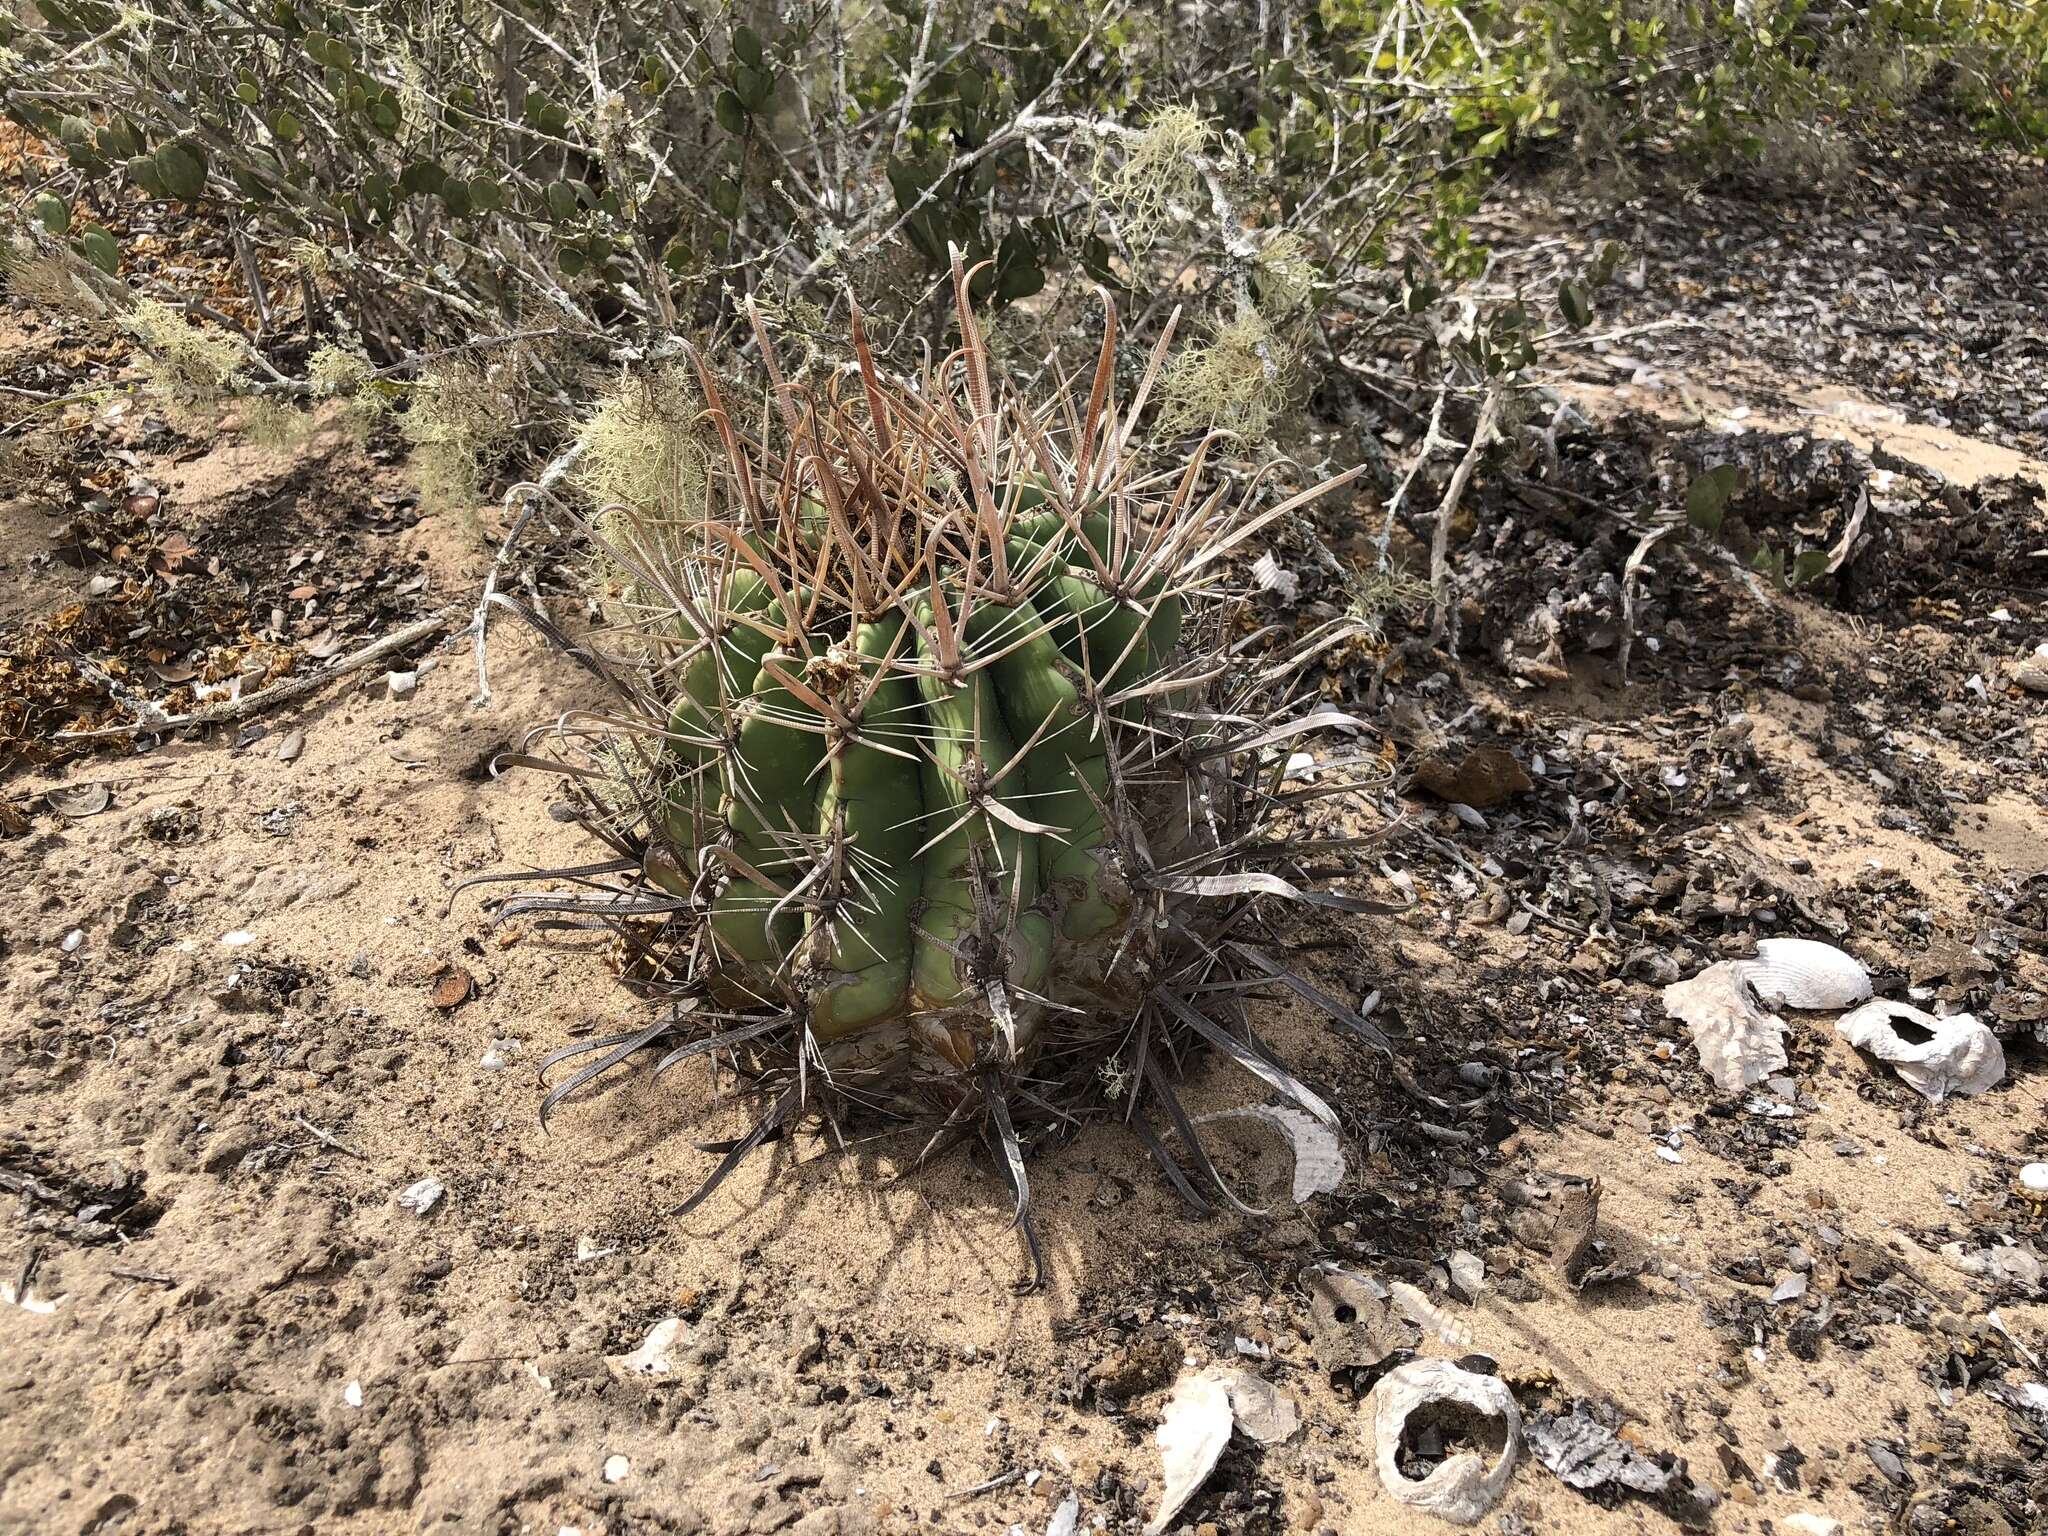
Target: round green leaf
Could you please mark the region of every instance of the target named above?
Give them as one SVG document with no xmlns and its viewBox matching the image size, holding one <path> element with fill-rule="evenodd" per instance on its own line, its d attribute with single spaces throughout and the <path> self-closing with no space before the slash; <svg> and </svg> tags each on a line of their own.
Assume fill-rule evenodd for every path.
<svg viewBox="0 0 2048 1536">
<path fill-rule="evenodd" d="M 96 268 L 111 276 L 118 273 L 120 254 L 118 244 L 110 231 L 98 224 L 88 224 L 81 232 L 77 241 L 78 252 Z"/>
<path fill-rule="evenodd" d="M 166 194 L 153 157 L 139 154 L 129 158 L 124 168 L 129 180 L 151 198 L 163 198 Z"/>
<path fill-rule="evenodd" d="M 733 38 L 733 52 L 742 63 L 757 70 L 763 65 L 763 47 L 759 36 L 749 27 L 742 25 L 735 30 Z"/>
<path fill-rule="evenodd" d="M 1560 285 L 1558 297 L 1560 310 L 1569 325 L 1575 330 L 1582 330 L 1593 320 L 1590 295 L 1584 285 L 1574 280 L 1567 279 Z"/>
<path fill-rule="evenodd" d="M 749 117 L 745 106 L 738 95 L 729 89 L 721 92 L 716 99 L 714 108 L 717 121 L 728 132 L 736 135 L 746 133 Z"/>
<path fill-rule="evenodd" d="M 543 195 L 548 217 L 556 223 L 565 222 L 574 217 L 577 207 L 577 200 L 574 188 L 568 181 L 558 180 L 548 185 Z"/>
<path fill-rule="evenodd" d="M 161 145 L 153 157 L 157 174 L 166 196 L 183 201 L 196 201 L 204 195 L 207 178 L 206 160 L 202 149 L 188 140 Z"/>
<path fill-rule="evenodd" d="M 1022 265 L 1006 268 L 996 280 L 995 295 L 998 301 L 1007 303 L 1034 295 L 1043 289 L 1046 280 L 1044 272 L 1035 266 Z"/>
<path fill-rule="evenodd" d="M 773 75 L 766 71 L 743 65 L 735 70 L 735 89 L 741 101 L 750 112 L 757 112 L 768 104 L 773 94 Z"/>
<path fill-rule="evenodd" d="M 68 203 L 62 198 L 52 193 L 44 192 L 37 195 L 32 205 L 34 217 L 50 235 L 60 237 L 66 233 L 70 224 L 71 213 Z"/>
<path fill-rule="evenodd" d="M 448 179 L 446 172 L 439 164 L 428 160 L 418 160 L 410 163 L 402 171 L 399 180 L 399 187 L 407 196 L 430 195 L 440 192 Z"/>
<path fill-rule="evenodd" d="M 1710 533 L 1719 530 L 1729 504 L 1741 487 L 1742 472 L 1738 465 L 1722 464 L 1708 469 L 1693 480 L 1686 495 L 1686 511 L 1689 522 L 1695 527 Z"/>
<path fill-rule="evenodd" d="M 270 122 L 271 131 L 275 139 L 281 143 L 296 143 L 303 135 L 303 126 L 298 117 L 288 110 L 280 110 L 272 115 Z"/>
<path fill-rule="evenodd" d="M 487 213 L 496 211 L 504 205 L 503 187 L 492 177 L 480 174 L 470 179 L 467 188 L 471 204 L 477 211 Z"/>
<path fill-rule="evenodd" d="M 573 277 L 580 275 L 584 268 L 584 258 L 580 250 L 573 245 L 565 245 L 556 253 L 560 269 L 566 276 Z"/>
<path fill-rule="evenodd" d="M 101 154 L 111 159 L 126 159 L 139 153 L 142 148 L 142 137 L 135 125 L 124 117 L 115 117 L 95 132 L 95 143 Z"/>
</svg>

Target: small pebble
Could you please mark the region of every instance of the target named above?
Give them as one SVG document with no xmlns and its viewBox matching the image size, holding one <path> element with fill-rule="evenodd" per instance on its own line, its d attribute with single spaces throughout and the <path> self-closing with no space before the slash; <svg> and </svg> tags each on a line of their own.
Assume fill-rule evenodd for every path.
<svg viewBox="0 0 2048 1536">
<path fill-rule="evenodd" d="M 612 1484 L 620 1483 L 630 1472 L 630 1463 L 628 1458 L 622 1455 L 614 1454 L 606 1459 L 603 1466 L 603 1477 L 605 1482 Z"/>
<path fill-rule="evenodd" d="M 2031 1193 L 2048 1195 L 2048 1162 L 2034 1162 L 2023 1166 L 2019 1172 L 2018 1181 L 2022 1188 Z"/>
</svg>

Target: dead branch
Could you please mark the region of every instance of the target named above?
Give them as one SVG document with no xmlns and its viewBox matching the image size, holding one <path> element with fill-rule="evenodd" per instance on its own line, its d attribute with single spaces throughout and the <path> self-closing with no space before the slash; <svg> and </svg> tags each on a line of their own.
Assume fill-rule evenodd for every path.
<svg viewBox="0 0 2048 1536">
<path fill-rule="evenodd" d="M 1432 539 L 1430 578 L 1433 611 L 1430 642 L 1434 646 L 1450 631 L 1455 648 L 1455 632 L 1450 620 L 1454 585 L 1449 568 L 1448 547 L 1450 525 L 1485 447 L 1494 439 L 1497 421 L 1504 397 L 1505 384 L 1495 382 L 1485 395 L 1469 446 L 1453 474 L 1438 508 Z"/>
<path fill-rule="evenodd" d="M 232 723 L 316 691 L 330 681 L 356 671 L 374 661 L 409 646 L 447 626 L 459 612 L 452 605 L 393 632 L 341 658 L 320 672 L 292 677 L 238 699 L 183 715 L 166 715 L 145 702 L 146 717 L 132 724 L 56 733 L 52 741 L 78 741 L 140 735 L 157 735 L 188 727 Z"/>
</svg>

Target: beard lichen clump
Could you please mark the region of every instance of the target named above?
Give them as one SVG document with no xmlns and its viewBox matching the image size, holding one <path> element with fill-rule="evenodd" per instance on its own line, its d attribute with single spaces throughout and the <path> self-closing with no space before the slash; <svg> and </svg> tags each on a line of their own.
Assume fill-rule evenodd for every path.
<svg viewBox="0 0 2048 1536">
<path fill-rule="evenodd" d="M 247 359 L 241 347 L 221 328 L 207 323 L 191 324 L 182 312 L 158 300 L 138 299 L 123 317 L 123 323 L 144 348 L 143 362 L 152 388 L 174 404 L 189 406 L 213 405 L 238 392 L 246 382 L 244 371 Z"/>
<path fill-rule="evenodd" d="M 431 506 L 472 509 L 484 471 L 505 451 L 516 433 L 518 394 L 509 364 L 489 365 L 475 358 L 457 356 L 423 370 L 416 382 L 402 424 L 425 501 Z"/>
<path fill-rule="evenodd" d="M 1206 121 L 1189 108 L 1171 104 L 1151 114 L 1141 135 L 1124 142 L 1121 158 L 1114 157 L 1106 140 L 1099 145 L 1093 179 L 1099 196 L 1114 212 L 1120 234 L 1133 251 L 1145 251 L 1174 227 L 1192 221 L 1201 191 L 1201 169 L 1198 157 L 1212 134 Z"/>
<path fill-rule="evenodd" d="M 788 385 L 757 319 L 773 413 L 729 410 L 717 376 L 693 355 L 704 415 L 723 450 L 690 514 L 643 538 L 647 518 L 612 518 L 588 527 L 607 567 L 630 574 L 634 600 L 577 642 L 529 614 L 612 690 L 604 709 L 571 714 L 537 732 L 610 857 L 570 872 L 577 887 L 512 895 L 497 911 L 613 928 L 639 977 L 661 977 L 668 1007 L 643 1029 L 558 1050 L 548 1063 L 579 1062 L 542 1110 L 644 1047 L 665 1047 L 661 1067 L 698 1057 L 729 1058 L 763 1095 L 767 1111 L 681 1211 L 688 1211 L 751 1151 L 807 1115 L 921 1120 L 939 1142 L 980 1136 L 1003 1171 L 1031 1239 L 1025 1149 L 1093 1113 L 1126 1118 L 1191 1203 L 1206 1203 L 1160 1135 L 1176 1136 L 1202 1176 L 1216 1176 L 1172 1085 L 1190 1049 L 1216 1048 L 1326 1123 L 1335 1115 L 1252 1037 L 1242 1008 L 1251 987 L 1280 981 L 1383 1047 L 1370 1025 L 1271 961 L 1256 943 L 1264 903 L 1279 897 L 1358 907 L 1300 886 L 1303 830 L 1316 805 L 1347 787 L 1341 759 L 1304 786 L 1286 772 L 1312 730 L 1350 717 L 1300 713 L 1295 690 L 1305 659 L 1347 639 L 1352 621 L 1236 639 L 1227 572 L 1257 533 L 1329 485 L 1260 506 L 1260 494 L 1207 475 L 1208 440 L 1179 463 L 1148 470 L 1129 444 L 1152 374 L 1127 412 L 1113 399 L 1114 316 L 1089 396 L 1031 407 L 994 376 L 956 269 L 963 346 L 912 384 L 876 372 L 854 313 L 852 368 L 815 393 Z"/>
</svg>

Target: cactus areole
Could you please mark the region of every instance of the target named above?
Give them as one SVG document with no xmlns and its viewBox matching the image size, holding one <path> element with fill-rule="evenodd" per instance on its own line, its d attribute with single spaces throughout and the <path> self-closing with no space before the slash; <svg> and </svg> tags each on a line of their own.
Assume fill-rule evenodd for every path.
<svg viewBox="0 0 2048 1536">
<path fill-rule="evenodd" d="M 645 1029 L 554 1053 L 576 1067 L 544 1100 L 544 1109 L 643 1047 L 665 1048 L 661 1066 L 716 1054 L 762 1090 L 766 1113 L 689 1203 L 693 1206 L 750 1151 L 806 1113 L 924 1118 L 947 1139 L 983 1139 L 1031 1231 L 1023 1151 L 1037 1137 L 1094 1113 L 1127 1118 L 1191 1204 L 1215 1173 L 1171 1087 L 1189 1047 L 1220 1050 L 1315 1116 L 1333 1113 L 1253 1038 L 1242 1009 L 1256 986 L 1288 987 L 1384 1049 L 1368 1022 L 1278 966 L 1258 945 L 1260 906 L 1280 898 L 1363 907 L 1300 885 L 1304 812 L 1349 781 L 1341 759 L 1304 786 L 1284 772 L 1313 730 L 1356 722 L 1294 701 L 1304 660 L 1348 636 L 1350 622 L 1253 632 L 1228 578 L 1257 532 L 1326 488 L 1283 497 L 1211 472 L 1207 441 L 1167 463 L 1129 448 L 1164 342 L 1126 409 L 1116 402 L 1113 312 L 1090 393 L 1032 405 L 995 377 L 957 271 L 961 348 L 914 383 L 878 375 L 853 308 L 851 366 L 802 388 L 785 378 L 757 321 L 772 412 L 731 408 L 717 377 L 698 361 L 706 428 L 720 446 L 696 516 L 655 520 L 618 507 L 587 529 L 632 597 L 625 620 L 573 642 L 547 626 L 616 696 L 602 713 L 571 715 L 536 734 L 552 750 L 523 759 L 564 772 L 613 858 L 565 872 L 577 885 L 501 900 L 499 917 L 538 911 L 614 927 L 664 1008 Z"/>
</svg>

